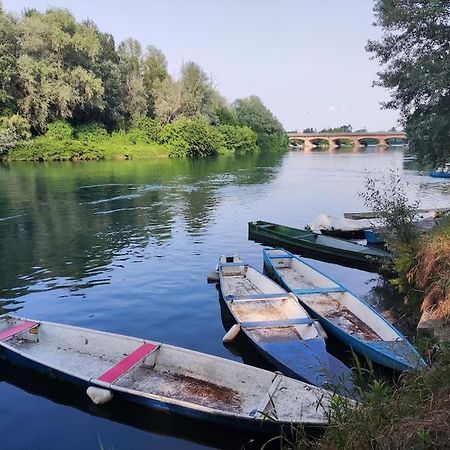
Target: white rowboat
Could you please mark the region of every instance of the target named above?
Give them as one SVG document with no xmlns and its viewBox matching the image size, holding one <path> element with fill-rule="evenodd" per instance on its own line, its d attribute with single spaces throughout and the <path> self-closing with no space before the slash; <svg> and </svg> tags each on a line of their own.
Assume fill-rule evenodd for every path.
<svg viewBox="0 0 450 450">
<path fill-rule="evenodd" d="M 303 425 L 307 428 L 321 427 L 326 424 L 330 393 L 324 390 L 282 375 L 221 358 L 181 348 L 137 338 L 60 324 L 24 319 L 3 314 L 0 318 L 0 357 L 13 363 L 86 387 L 91 398 L 99 403 L 107 402 L 113 395 L 151 408 L 240 428 L 271 430 L 285 424 Z M 277 422 L 267 420 L 267 417 L 277 417 Z"/>
</svg>

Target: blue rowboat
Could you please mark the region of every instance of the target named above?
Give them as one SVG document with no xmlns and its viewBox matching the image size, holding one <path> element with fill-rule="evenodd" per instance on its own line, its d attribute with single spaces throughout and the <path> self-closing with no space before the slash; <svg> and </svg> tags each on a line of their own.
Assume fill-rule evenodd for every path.
<svg viewBox="0 0 450 450">
<path fill-rule="evenodd" d="M 352 389 L 352 372 L 343 363 L 327 352 L 322 330 L 320 324 L 312 319 L 294 296 L 236 256 L 222 256 L 219 261 L 219 277 L 222 296 L 225 303 L 241 330 L 264 357 L 286 375 L 322 387 L 332 388 L 342 393 L 350 393 Z"/>
<path fill-rule="evenodd" d="M 429 172 L 429 176 L 436 178 L 450 178 L 450 172 L 448 172 L 435 170 Z"/>
<path fill-rule="evenodd" d="M 86 393 L 93 402 L 101 405 L 111 400 L 113 396 L 152 409 L 233 427 L 273 432 L 281 426 L 302 425 L 309 429 L 322 428 L 327 422 L 329 404 L 332 393 L 286 376 L 225 359 L 177 347 L 137 338 L 71 326 L 4 315 L 0 317 L 0 357 L 7 361 L 62 380 L 87 388 Z M 276 415 L 278 422 L 266 419 Z"/>
<path fill-rule="evenodd" d="M 356 352 L 381 365 L 398 370 L 419 369 L 425 367 L 426 363 L 412 345 L 390 324 L 368 304 L 341 285 L 296 256 L 283 249 L 263 249 L 265 268 L 272 278 L 285 288 L 295 294 L 300 302 L 311 316 L 318 319 L 326 331 L 350 347 Z"/>
</svg>

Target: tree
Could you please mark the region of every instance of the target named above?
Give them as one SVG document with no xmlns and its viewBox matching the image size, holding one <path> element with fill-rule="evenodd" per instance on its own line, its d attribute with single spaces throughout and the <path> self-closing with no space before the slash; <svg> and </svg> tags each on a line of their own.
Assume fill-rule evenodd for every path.
<svg viewBox="0 0 450 450">
<path fill-rule="evenodd" d="M 143 83 L 147 99 L 147 103 L 148 113 L 151 117 L 155 117 L 155 100 L 156 94 L 155 90 L 157 83 L 162 81 L 168 77 L 167 66 L 167 61 L 165 56 L 162 51 L 153 46 L 148 46 L 143 61 Z"/>
<path fill-rule="evenodd" d="M 205 117 L 210 118 L 212 111 L 212 103 L 213 89 L 209 78 L 199 65 L 193 62 L 188 62 L 183 64 L 181 71 L 180 85 L 181 93 L 181 113 L 184 117 L 191 118 L 196 118 Z"/>
<path fill-rule="evenodd" d="M 51 9 L 44 13 L 39 13 L 33 10 L 27 12 L 18 26 L 21 48 L 17 63 L 19 76 L 20 96 L 17 103 L 22 116 L 28 119 L 32 127 L 39 132 L 44 131 L 48 122 L 60 118 L 71 118 L 75 110 L 83 111 L 95 107 L 102 107 L 103 84 L 90 68 L 97 57 L 100 47 L 95 28 L 89 23 L 77 24 L 74 18 L 68 11 L 60 9 Z"/>
<path fill-rule="evenodd" d="M 148 105 L 144 86 L 143 73 L 142 48 L 139 42 L 132 38 L 128 38 L 120 43 L 118 49 L 118 53 L 122 70 L 126 80 L 126 94 L 125 107 L 128 119 L 133 123 L 146 115 Z"/>
<path fill-rule="evenodd" d="M 411 150 L 421 158 L 435 162 L 444 161 L 450 156 L 450 91 L 449 87 L 450 73 L 450 2 L 446 0 L 377 0 L 375 4 L 376 25 L 382 28 L 384 35 L 377 41 L 369 41 L 366 47 L 386 68 L 378 74 L 379 80 L 374 84 L 386 87 L 390 91 L 392 99 L 383 106 L 387 108 L 400 109 Z"/>
<path fill-rule="evenodd" d="M 317 129 L 313 128 L 306 128 L 302 131 L 304 132 L 302 133 L 313 134 L 317 133 Z"/>
<path fill-rule="evenodd" d="M 16 86 L 17 86 L 19 74 L 18 75 L 17 59 L 19 55 L 19 44 L 16 20 L 12 16 L 7 14 L 3 11 L 1 1 L 0 3 L 0 115 L 5 114 L 8 110 L 13 112 L 16 108 L 15 101 L 18 95 Z"/>
<path fill-rule="evenodd" d="M 283 147 L 287 145 L 287 136 L 285 130 L 281 124 L 257 96 L 252 96 L 242 99 L 237 99 L 233 104 L 233 108 L 239 125 L 247 126 L 253 130 L 258 136 L 258 145 L 261 147 Z"/>
<path fill-rule="evenodd" d="M 155 91 L 154 108 L 155 116 L 161 124 L 166 124 L 175 120 L 181 112 L 181 88 L 179 82 L 168 77 L 161 81 L 157 80 L 155 83 Z"/>
</svg>

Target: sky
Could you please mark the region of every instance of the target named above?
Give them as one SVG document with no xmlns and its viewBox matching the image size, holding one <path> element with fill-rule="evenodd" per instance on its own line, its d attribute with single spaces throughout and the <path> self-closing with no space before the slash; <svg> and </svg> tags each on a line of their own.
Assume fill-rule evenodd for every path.
<svg viewBox="0 0 450 450">
<path fill-rule="evenodd" d="M 130 36 L 139 40 L 143 47 L 154 45 L 166 54 L 170 74 L 177 76 L 182 62 L 196 61 L 214 81 L 214 86 L 229 100 L 257 94 L 288 130 L 302 130 L 308 127 L 319 129 L 349 124 L 355 129 L 366 128 L 370 131 L 385 130 L 398 125 L 399 112 L 381 109 L 380 102 L 388 100 L 389 94 L 384 88 L 372 86 L 381 68 L 364 49 L 368 39 L 379 38 L 381 31 L 373 26 L 373 0 L 119 0 L 3 0 L 4 9 L 18 14 L 25 8 L 44 10 L 49 7 L 69 8 L 78 20 L 91 18 L 102 31 L 112 33 L 117 43 Z"/>
</svg>

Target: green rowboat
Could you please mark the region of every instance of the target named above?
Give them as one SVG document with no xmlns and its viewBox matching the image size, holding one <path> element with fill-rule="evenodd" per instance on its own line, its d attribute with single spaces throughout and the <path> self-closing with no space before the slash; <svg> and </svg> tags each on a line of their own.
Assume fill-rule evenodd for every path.
<svg viewBox="0 0 450 450">
<path fill-rule="evenodd" d="M 346 240 L 323 235 L 309 231 L 263 221 L 257 221 L 248 223 L 249 239 L 275 247 L 282 247 L 304 256 L 311 257 L 328 262 L 335 262 L 344 265 L 365 270 L 380 270 L 383 259 L 392 258 L 392 254 L 381 249 L 369 247 Z"/>
</svg>

